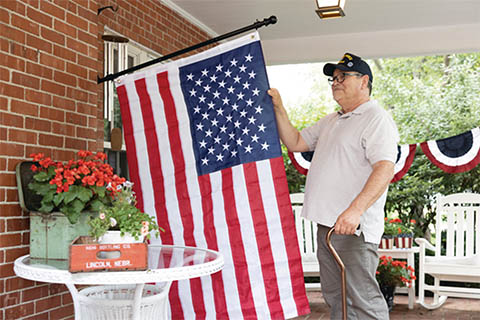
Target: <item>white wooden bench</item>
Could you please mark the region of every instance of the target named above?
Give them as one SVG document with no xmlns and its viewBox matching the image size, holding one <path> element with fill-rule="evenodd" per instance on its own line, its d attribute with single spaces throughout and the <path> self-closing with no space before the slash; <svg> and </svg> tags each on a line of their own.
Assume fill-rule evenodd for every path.
<svg viewBox="0 0 480 320">
<path fill-rule="evenodd" d="M 300 216 L 304 199 L 304 193 L 295 193 L 290 195 L 290 197 L 295 218 L 295 223 L 298 241 L 301 254 L 304 277 L 319 277 L 319 264 L 316 256 L 317 236 L 317 225 L 311 221 L 307 220 Z M 306 290 L 321 290 L 320 283 L 306 283 Z"/>
<path fill-rule="evenodd" d="M 448 297 L 480 298 L 480 288 L 468 288 L 464 283 L 480 283 L 480 194 L 460 193 L 437 198 L 436 219 L 435 246 L 422 237 L 415 240 L 420 245 L 419 268 L 419 303 L 426 308 L 431 309 L 440 307 Z M 433 303 L 425 303 L 425 291 L 431 291 L 434 295 Z M 433 285 L 426 283 L 425 274 L 431 275 L 434 279 Z M 426 256 L 426 248 L 435 252 L 434 256 Z M 457 287 L 450 285 L 444 281 L 456 282 Z"/>
</svg>

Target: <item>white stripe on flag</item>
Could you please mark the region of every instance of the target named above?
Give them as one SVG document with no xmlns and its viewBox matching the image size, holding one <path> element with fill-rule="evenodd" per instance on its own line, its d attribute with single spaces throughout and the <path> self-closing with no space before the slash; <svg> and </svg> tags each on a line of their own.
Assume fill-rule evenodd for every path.
<svg viewBox="0 0 480 320">
<path fill-rule="evenodd" d="M 192 139 L 189 126 L 189 118 L 184 100 L 180 98 L 182 94 L 179 83 L 180 81 L 178 73 L 178 68 L 169 68 L 168 79 L 170 83 L 170 87 L 176 108 L 178 122 L 181 124 L 178 129 L 185 162 L 185 170 L 186 180 L 192 210 L 194 229 L 194 237 L 197 247 L 204 248 L 208 248 L 204 232 L 203 215 L 200 189 L 198 183 L 198 177 L 196 171 L 195 157 L 191 147 L 192 143 Z M 201 279 L 206 311 L 206 320 L 215 315 L 215 307 L 211 277 L 202 277 Z M 173 173 L 173 163 L 170 161 L 171 167 Z M 177 234 L 182 235 L 183 230 Z M 169 149 L 164 150 L 170 150 L 170 146 L 165 146 Z M 167 189 L 169 184 L 165 183 Z M 195 314 L 189 316 L 194 318 Z M 190 317 L 186 314 L 187 319 Z"/>
<path fill-rule="evenodd" d="M 248 268 L 248 273 L 250 277 L 250 284 L 252 291 L 253 299 L 257 315 L 259 319 L 270 319 L 270 315 L 265 293 L 265 289 L 263 276 L 261 268 L 258 245 L 256 240 L 254 224 L 251 214 L 241 214 L 247 212 L 251 212 L 245 178 L 245 173 L 242 166 L 236 166 L 232 168 L 235 193 L 235 201 L 239 215 L 241 232 L 245 251 L 245 255 Z"/>
<path fill-rule="evenodd" d="M 148 157 L 144 156 L 147 154 L 147 147 L 146 138 L 144 132 L 143 122 L 141 108 L 139 99 L 134 82 L 129 82 L 125 84 L 130 106 L 134 138 L 135 142 L 138 165 L 140 169 L 138 174 L 141 182 L 141 186 L 136 186 L 141 188 L 143 196 L 143 208 L 144 212 L 151 214 L 155 212 L 153 190 L 150 173 Z"/>
<path fill-rule="evenodd" d="M 238 281 L 242 281 L 242 279 L 237 279 L 234 270 L 233 258 L 230 245 L 229 234 L 225 215 L 224 202 L 222 191 L 222 179 L 221 172 L 219 171 L 209 175 L 211 183 L 213 208 L 214 221 L 217 238 L 218 248 L 220 252 L 224 255 L 225 265 L 222 271 L 222 275 L 224 284 L 225 292 L 229 292 L 225 296 L 228 309 L 229 319 L 242 319 L 241 306 L 238 292 L 237 283 Z"/>
<path fill-rule="evenodd" d="M 158 84 L 154 75 L 147 76 L 146 86 L 147 84 L 147 90 L 152 102 L 152 110 L 154 117 L 156 131 L 158 139 L 158 145 L 161 162 L 162 174 L 164 182 L 165 201 L 165 205 L 167 209 L 168 219 L 171 228 L 179 231 L 172 234 L 173 238 L 173 244 L 178 245 L 184 245 L 184 240 L 182 236 L 183 232 L 183 228 L 180 217 L 176 194 L 174 189 L 166 186 L 175 185 L 173 171 L 174 173 L 174 167 L 170 151 L 170 143 L 168 139 L 162 138 L 168 136 L 167 127 L 163 102 L 159 93 Z M 151 184 L 152 175 L 149 169 L 148 170 L 148 179 Z M 139 171 L 141 172 L 148 169 L 148 167 L 139 166 Z M 152 243 L 161 242 L 161 239 L 152 238 Z M 156 218 L 157 215 L 154 206 L 152 212 Z M 150 187 L 148 191 L 153 192 L 153 187 Z M 142 176 L 142 181 L 147 178 Z M 152 195 L 150 200 L 154 200 L 153 195 Z M 142 158 L 148 159 L 148 157 L 143 156 Z M 144 155 L 148 153 L 149 152 L 145 152 Z"/>
<path fill-rule="evenodd" d="M 284 312 L 290 310 L 290 314 L 284 313 L 285 318 L 293 317 L 297 315 L 295 302 L 293 298 L 293 293 L 291 283 L 291 277 L 288 265 L 288 259 L 286 249 L 284 236 L 282 232 L 282 225 L 280 219 L 280 214 L 278 210 L 278 206 L 272 174 L 271 173 L 270 160 L 257 161 L 257 170 L 259 178 L 260 187 L 262 191 L 262 198 L 266 212 L 267 226 L 269 231 L 270 240 L 275 263 L 275 269 L 277 276 L 277 283 L 279 288 L 280 300 Z"/>
</svg>

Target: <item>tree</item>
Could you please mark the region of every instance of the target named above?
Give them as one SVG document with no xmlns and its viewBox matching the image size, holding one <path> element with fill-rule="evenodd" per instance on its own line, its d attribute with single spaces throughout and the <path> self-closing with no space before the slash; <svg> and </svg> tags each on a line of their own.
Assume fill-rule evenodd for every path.
<svg viewBox="0 0 480 320">
<path fill-rule="evenodd" d="M 401 138 L 400 144 L 421 142 L 453 136 L 477 127 L 480 122 L 480 84 L 478 80 L 480 75 L 480 54 L 458 54 L 445 56 L 387 59 L 375 62 L 375 98 L 391 111 L 399 130 Z M 459 192 L 480 192 L 480 171 L 478 167 L 466 173 L 452 174 L 446 173 L 432 164 L 418 147 L 411 169 L 402 180 L 390 185 L 386 206 L 387 214 L 397 214 L 404 222 L 414 218 L 418 223 L 416 233 L 428 237 L 429 225 L 435 220 L 433 204 L 436 196 Z"/>
</svg>

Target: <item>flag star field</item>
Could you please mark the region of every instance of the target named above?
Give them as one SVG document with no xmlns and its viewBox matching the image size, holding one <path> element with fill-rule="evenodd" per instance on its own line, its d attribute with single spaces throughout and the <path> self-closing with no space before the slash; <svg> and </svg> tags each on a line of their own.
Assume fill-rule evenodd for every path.
<svg viewBox="0 0 480 320">
<path fill-rule="evenodd" d="M 202 175 L 240 164 L 262 160 L 280 156 L 281 152 L 271 100 L 266 92 L 269 87 L 265 70 L 262 52 L 259 43 L 255 42 L 224 53 L 180 68 L 180 80 L 183 93 L 189 115 L 198 174 Z"/>
</svg>

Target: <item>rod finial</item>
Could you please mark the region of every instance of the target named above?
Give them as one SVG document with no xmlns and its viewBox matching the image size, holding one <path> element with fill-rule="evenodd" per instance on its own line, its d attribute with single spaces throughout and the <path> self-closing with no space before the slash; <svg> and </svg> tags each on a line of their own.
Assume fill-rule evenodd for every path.
<svg viewBox="0 0 480 320">
<path fill-rule="evenodd" d="M 276 16 L 273 15 L 268 18 L 264 19 L 265 25 L 274 24 L 276 24 L 278 20 Z"/>
</svg>

